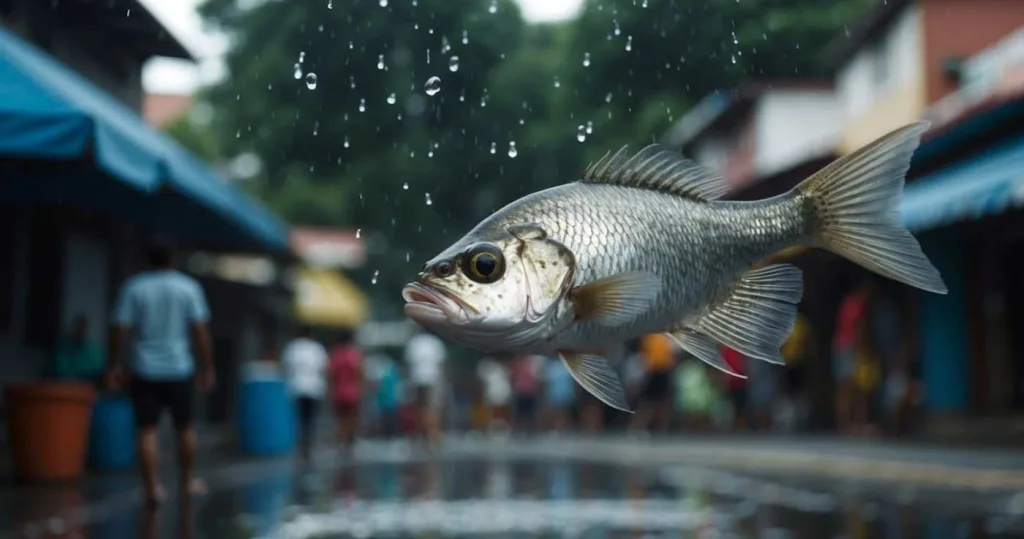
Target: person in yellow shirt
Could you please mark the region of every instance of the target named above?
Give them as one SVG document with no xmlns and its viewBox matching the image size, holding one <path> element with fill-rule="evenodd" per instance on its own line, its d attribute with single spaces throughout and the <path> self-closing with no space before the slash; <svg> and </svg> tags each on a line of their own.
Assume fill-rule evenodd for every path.
<svg viewBox="0 0 1024 539">
<path fill-rule="evenodd" d="M 806 365 L 808 360 L 808 355 L 812 349 L 812 332 L 808 318 L 802 313 L 798 313 L 793 329 L 781 349 L 781 354 L 785 362 L 784 385 L 784 392 L 782 406 L 783 423 L 791 430 L 797 428 L 805 406 Z"/>
<path fill-rule="evenodd" d="M 663 334 L 651 334 L 641 338 L 640 352 L 646 361 L 646 378 L 631 430 L 636 431 L 647 431 L 653 422 L 655 429 L 666 431 L 671 421 L 672 405 L 672 373 L 676 365 L 676 347 L 668 337 Z"/>
</svg>

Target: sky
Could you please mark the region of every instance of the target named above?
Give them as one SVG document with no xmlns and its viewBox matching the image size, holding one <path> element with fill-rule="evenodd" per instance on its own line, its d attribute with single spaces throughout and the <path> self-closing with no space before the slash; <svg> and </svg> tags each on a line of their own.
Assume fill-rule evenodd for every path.
<svg viewBox="0 0 1024 539">
<path fill-rule="evenodd" d="M 145 90 L 152 93 L 169 93 L 186 94 L 191 93 L 198 87 L 218 80 L 224 73 L 221 57 L 229 44 L 224 36 L 205 27 L 195 9 L 202 0 L 139 0 L 142 4 L 160 20 L 192 53 L 198 59 L 198 65 L 187 62 L 162 58 L 151 59 L 143 70 L 143 82 Z M 568 19 L 576 15 L 584 0 L 516 0 L 526 20 L 532 22 L 550 22 Z"/>
</svg>

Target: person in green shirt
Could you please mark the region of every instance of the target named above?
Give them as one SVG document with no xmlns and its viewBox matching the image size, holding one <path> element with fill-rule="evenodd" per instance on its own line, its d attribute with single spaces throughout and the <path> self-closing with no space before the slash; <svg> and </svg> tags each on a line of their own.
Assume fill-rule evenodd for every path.
<svg viewBox="0 0 1024 539">
<path fill-rule="evenodd" d="M 676 379 L 676 406 L 683 414 L 687 428 L 693 430 L 708 430 L 712 425 L 712 417 L 717 399 L 717 395 L 708 374 L 707 366 L 686 353 L 675 373 Z"/>
<path fill-rule="evenodd" d="M 53 374 L 56 378 L 86 381 L 100 380 L 105 369 L 105 358 L 99 347 L 88 335 L 88 320 L 84 315 L 79 315 L 74 318 L 70 333 L 65 335 L 59 340 L 54 353 Z"/>
</svg>

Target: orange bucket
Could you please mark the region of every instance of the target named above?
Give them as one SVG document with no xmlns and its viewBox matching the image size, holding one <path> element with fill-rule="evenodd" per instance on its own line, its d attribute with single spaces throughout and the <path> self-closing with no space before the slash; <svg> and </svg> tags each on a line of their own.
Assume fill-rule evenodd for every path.
<svg viewBox="0 0 1024 539">
<path fill-rule="evenodd" d="M 89 383 L 57 381 L 43 381 L 7 387 L 5 394 L 8 430 L 14 474 L 21 480 L 31 482 L 76 481 L 82 474 L 87 453 L 88 437 L 92 408 L 96 398 L 96 390 Z"/>
</svg>

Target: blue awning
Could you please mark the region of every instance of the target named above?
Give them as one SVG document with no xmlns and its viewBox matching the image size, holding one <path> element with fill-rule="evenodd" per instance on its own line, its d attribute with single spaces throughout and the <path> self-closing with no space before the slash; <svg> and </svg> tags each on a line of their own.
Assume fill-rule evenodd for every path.
<svg viewBox="0 0 1024 539">
<path fill-rule="evenodd" d="M 1024 136 L 998 145 L 974 155 L 970 158 L 913 181 L 907 185 L 900 208 L 903 222 L 909 228 L 916 231 L 938 227 L 960 221 L 975 219 L 1004 212 L 1007 208 L 1024 204 Z"/>
<path fill-rule="evenodd" d="M 136 113 L 49 55 L 0 26 L 0 156 L 35 159 L 72 160 L 91 160 L 99 170 L 142 193 L 156 193 L 162 188 L 168 188 L 195 202 L 238 230 L 239 243 L 257 244 L 270 251 L 284 252 L 289 249 L 288 232 L 285 225 L 222 178 L 166 135 L 152 128 Z"/>
</svg>

